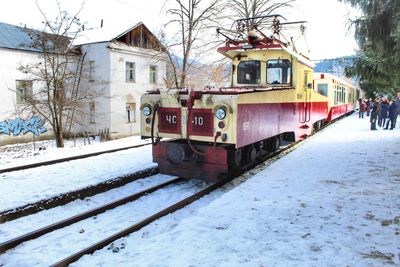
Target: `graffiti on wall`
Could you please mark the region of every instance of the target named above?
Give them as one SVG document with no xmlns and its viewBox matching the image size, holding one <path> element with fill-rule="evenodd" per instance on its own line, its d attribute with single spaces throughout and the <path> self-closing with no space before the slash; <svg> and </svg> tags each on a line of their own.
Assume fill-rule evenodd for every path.
<svg viewBox="0 0 400 267">
<path fill-rule="evenodd" d="M 46 132 L 48 130 L 42 126 L 44 123 L 39 116 L 33 116 L 32 118 L 25 120 L 18 118 L 13 119 L 0 122 L 0 134 L 5 134 L 9 135 L 18 136 L 22 133 L 24 135 L 28 133 L 32 133 L 36 136 L 38 136 L 42 133 Z"/>
</svg>

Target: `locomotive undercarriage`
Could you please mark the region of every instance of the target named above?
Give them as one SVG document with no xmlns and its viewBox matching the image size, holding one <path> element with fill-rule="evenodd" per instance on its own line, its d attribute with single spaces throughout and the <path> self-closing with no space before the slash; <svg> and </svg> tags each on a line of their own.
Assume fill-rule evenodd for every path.
<svg viewBox="0 0 400 267">
<path fill-rule="evenodd" d="M 294 141 L 294 133 L 285 133 L 236 149 L 234 145 L 226 144 L 217 144 L 215 145 L 202 142 L 191 141 L 190 144 L 185 140 L 172 140 L 159 142 L 153 146 L 153 160 L 158 163 L 161 173 L 173 175 L 177 175 L 184 178 L 195 178 L 210 181 L 214 181 L 228 177 L 236 176 L 247 170 L 252 168 L 259 163 L 269 155 L 279 149 L 282 141 Z"/>
</svg>

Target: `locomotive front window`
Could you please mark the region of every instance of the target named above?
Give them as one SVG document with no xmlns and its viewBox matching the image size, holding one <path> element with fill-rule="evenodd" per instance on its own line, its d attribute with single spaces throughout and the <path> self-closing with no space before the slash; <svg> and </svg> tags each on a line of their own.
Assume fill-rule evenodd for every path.
<svg viewBox="0 0 400 267">
<path fill-rule="evenodd" d="M 259 84 L 261 80 L 261 65 L 260 61 L 256 60 L 251 60 L 253 61 L 242 61 L 238 64 L 237 71 L 237 83 L 240 84 Z"/>
<path fill-rule="evenodd" d="M 267 61 L 267 83 L 270 84 L 286 84 L 290 83 L 291 75 L 291 63 L 289 60 L 285 59 L 273 59 L 275 60 L 271 60 Z"/>
</svg>

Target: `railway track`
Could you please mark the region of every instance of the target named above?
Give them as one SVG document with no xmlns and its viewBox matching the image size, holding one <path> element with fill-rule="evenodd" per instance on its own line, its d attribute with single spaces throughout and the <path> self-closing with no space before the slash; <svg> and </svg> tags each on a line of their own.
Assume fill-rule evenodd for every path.
<svg viewBox="0 0 400 267">
<path fill-rule="evenodd" d="M 78 260 L 83 256 L 87 254 L 91 254 L 97 250 L 102 249 L 116 240 L 121 238 L 141 229 L 147 225 L 160 218 L 178 210 L 188 205 L 230 181 L 229 179 L 212 184 L 204 189 L 169 206 L 124 229 L 101 240 L 51 265 L 52 266 L 66 266 Z M 22 243 L 39 237 L 45 234 L 72 224 L 77 222 L 104 212 L 115 207 L 134 200 L 144 195 L 174 183 L 181 181 L 181 178 L 177 178 L 149 189 L 108 204 L 61 221 L 21 236 L 2 243 L 0 245 L 0 254 L 8 250 L 17 246 Z M 266 160 L 261 163 L 265 166 L 268 166 L 273 162 L 289 153 L 304 142 L 295 142 L 269 155 Z"/>
<path fill-rule="evenodd" d="M 1 168 L 0 170 L 0 174 L 3 173 L 28 169 L 37 167 L 50 165 L 64 162 L 69 161 L 81 159 L 90 157 L 97 156 L 102 154 L 111 153 L 140 147 L 149 145 L 152 143 L 145 143 L 147 144 L 142 144 L 131 146 L 102 151 L 90 153 L 88 153 L 80 155 L 68 157 L 52 160 L 34 163 L 23 165 L 5 168 Z"/>
<path fill-rule="evenodd" d="M 90 254 L 98 250 L 103 248 L 114 241 L 130 234 L 141 229 L 156 220 L 167 215 L 176 211 L 192 203 L 202 197 L 206 195 L 225 184 L 228 180 L 217 182 L 190 196 L 185 198 L 182 200 L 161 210 L 146 218 L 132 225 L 127 228 L 108 237 L 88 247 L 87 247 L 68 257 L 51 265 L 51 266 L 58 267 L 67 266 L 72 263 L 78 260 L 83 256 L 87 254 Z"/>
<path fill-rule="evenodd" d="M 185 179 L 179 178 L 175 178 L 166 182 L 121 199 L 100 207 L 88 211 L 39 229 L 4 242 L 0 244 L 0 255 L 5 253 L 9 250 L 27 241 L 36 239 L 44 235 L 53 231 L 58 230 L 65 227 L 107 211 L 114 208 L 136 200 L 141 197 L 173 184 L 180 182 Z M 56 263 L 50 266 L 65 266 L 77 260 L 84 255 L 89 254 L 106 246 L 116 240 L 140 229 L 161 217 L 173 212 L 186 206 L 223 185 L 227 181 L 221 181 L 199 190 L 197 189 L 195 193 L 176 202 L 171 205 L 156 212 L 151 215 L 116 233 L 111 235 L 96 243 L 87 247 Z"/>
<path fill-rule="evenodd" d="M 85 248 L 66 258 L 51 265 L 53 267 L 60 267 L 67 266 L 72 263 L 78 260 L 85 255 L 94 253 L 94 252 L 103 248 L 115 241 L 132 233 L 139 230 L 144 227 L 148 225 L 154 221 L 160 218 L 178 210 L 188 205 L 202 197 L 219 188 L 228 182 L 233 180 L 232 178 L 228 178 L 212 184 L 206 188 L 160 211 L 128 227 L 123 230 L 108 237 L 92 245 Z M 289 153 L 293 150 L 297 148 L 302 142 L 295 142 L 285 147 L 282 148 L 277 151 L 270 154 L 266 157 L 265 161 L 261 162 L 265 165 L 269 166 L 268 165 Z"/>
<path fill-rule="evenodd" d="M 31 215 L 38 212 L 43 210 L 52 208 L 66 204 L 78 199 L 83 199 L 87 197 L 93 196 L 97 194 L 105 192 L 112 189 L 120 187 L 136 180 L 145 178 L 159 173 L 159 169 L 155 167 L 146 169 L 127 175 L 108 180 L 98 184 L 90 186 L 74 191 L 69 192 L 50 198 L 44 199 L 34 203 L 28 203 L 24 205 L 0 212 L 0 223 L 2 223 L 23 217 L 24 216 Z"/>
<path fill-rule="evenodd" d="M 127 203 L 135 200 L 145 195 L 165 187 L 183 180 L 180 178 L 176 178 L 152 187 L 130 195 L 121 199 L 117 200 L 101 206 L 68 218 L 52 224 L 31 232 L 12 239 L 2 243 L 0 243 L 0 253 L 4 253 L 6 251 L 19 245 L 24 242 L 34 239 L 58 229 L 62 228 L 96 215 L 103 213 L 108 210 L 123 205 Z"/>
</svg>

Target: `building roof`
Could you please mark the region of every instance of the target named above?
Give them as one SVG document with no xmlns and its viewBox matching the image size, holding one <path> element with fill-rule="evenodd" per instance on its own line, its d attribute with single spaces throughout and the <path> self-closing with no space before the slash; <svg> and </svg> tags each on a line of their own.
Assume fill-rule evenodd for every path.
<svg viewBox="0 0 400 267">
<path fill-rule="evenodd" d="M 26 51 L 41 52 L 41 50 L 37 48 L 32 46 L 32 41 L 28 33 L 29 29 L 21 27 L 0 22 L 0 48 L 5 48 L 9 49 L 22 50 Z"/>
<path fill-rule="evenodd" d="M 104 27 L 87 30 L 81 31 L 78 35 L 76 39 L 74 41 L 74 45 L 79 45 L 95 43 L 108 42 L 117 39 L 132 30 L 138 27 L 144 23 L 140 22 L 135 25 L 128 28 L 128 30 L 125 26 L 122 31 L 121 28 L 123 27 L 110 27 L 104 26 Z"/>
</svg>

